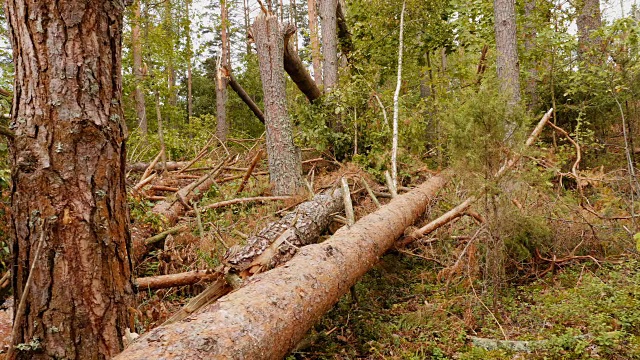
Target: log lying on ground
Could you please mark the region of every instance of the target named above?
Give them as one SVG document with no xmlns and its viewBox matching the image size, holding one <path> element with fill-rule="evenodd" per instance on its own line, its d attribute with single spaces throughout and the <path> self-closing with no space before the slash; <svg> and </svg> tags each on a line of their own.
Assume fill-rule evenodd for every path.
<svg viewBox="0 0 640 360">
<path fill-rule="evenodd" d="M 349 228 L 343 227 L 330 239 L 321 244 L 310 245 L 300 249 L 297 255 L 283 266 L 253 277 L 241 288 L 202 310 L 185 321 L 157 328 L 133 344 L 115 359 L 218 359 L 223 358 L 246 359 L 281 359 L 302 339 L 315 322 L 339 300 L 357 280 L 375 265 L 380 257 L 393 245 L 396 238 L 423 213 L 429 202 L 447 181 L 448 176 L 439 174 L 409 193 L 399 196 L 377 211 L 365 217 Z"/>
<path fill-rule="evenodd" d="M 139 162 L 127 165 L 127 171 L 136 172 L 143 172 L 149 167 L 150 163 Z M 190 162 L 181 162 L 169 161 L 166 163 L 167 171 L 173 171 L 178 170 L 187 165 Z M 154 170 L 163 170 L 163 163 L 158 163 L 154 166 Z"/>
<path fill-rule="evenodd" d="M 289 75 L 292 80 L 303 94 L 312 102 L 320 97 L 322 94 L 314 80 L 307 70 L 294 47 L 293 43 L 286 38 L 285 39 L 284 65 L 285 70 Z"/>
<path fill-rule="evenodd" d="M 342 1 L 338 1 L 336 15 L 338 31 L 338 37 L 340 41 L 341 52 L 348 57 L 353 50 L 353 43 L 351 33 L 349 30 L 346 19 L 345 10 L 344 8 L 346 4 Z"/>
<path fill-rule="evenodd" d="M 317 242 L 319 237 L 329 225 L 333 214 L 341 210 L 342 198 L 342 192 L 338 189 L 322 194 L 315 195 L 312 200 L 302 203 L 292 212 L 288 214 L 278 221 L 270 223 L 258 233 L 248 238 L 245 246 L 232 246 L 225 255 L 224 265 L 221 269 L 217 269 L 220 278 L 164 323 L 167 324 L 183 320 L 198 310 L 230 292 L 232 288 L 227 283 L 231 283 L 236 287 L 240 286 L 239 276 L 244 278 L 283 263 L 291 258 L 299 247 Z"/>
<path fill-rule="evenodd" d="M 272 268 L 289 260 L 297 252 L 298 248 L 314 243 L 331 222 L 333 214 L 341 212 L 343 208 L 342 190 L 338 188 L 327 193 L 317 195 L 311 200 L 298 205 L 296 210 L 286 215 L 277 222 L 273 222 L 256 234 L 248 238 L 246 243 L 243 247 L 231 248 L 225 255 L 223 262 L 232 272 L 239 273 L 243 278 Z"/>
<path fill-rule="evenodd" d="M 222 69 L 224 75 L 227 77 L 229 86 L 230 86 L 249 108 L 260 121 L 264 124 L 265 120 L 264 114 L 257 104 L 253 100 L 237 81 L 231 72 L 229 68 L 225 65 Z"/>
<path fill-rule="evenodd" d="M 206 270 L 198 270 L 182 273 L 139 278 L 134 281 L 139 291 L 152 290 L 159 289 L 182 286 L 193 285 L 203 281 L 210 281 L 219 277 L 219 275 Z"/>
<path fill-rule="evenodd" d="M 169 224 L 175 224 L 179 217 L 185 213 L 188 209 L 186 205 L 191 201 L 197 201 L 216 183 L 215 178 L 221 170 L 226 160 L 208 174 L 204 175 L 189 185 L 180 190 L 165 201 L 156 204 L 152 210 L 155 213 L 163 215 Z"/>
</svg>

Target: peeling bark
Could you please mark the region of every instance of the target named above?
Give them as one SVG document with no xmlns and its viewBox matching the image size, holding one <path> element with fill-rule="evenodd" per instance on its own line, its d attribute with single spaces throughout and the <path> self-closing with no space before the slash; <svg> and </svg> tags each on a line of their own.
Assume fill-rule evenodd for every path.
<svg viewBox="0 0 640 360">
<path fill-rule="evenodd" d="M 16 74 L 12 118 L 16 139 L 11 145 L 12 179 L 12 224 L 13 286 L 15 293 L 24 296 L 24 306 L 16 306 L 16 330 L 12 345 L 25 344 L 31 350 L 16 350 L 13 355 L 19 359 L 110 359 L 122 349 L 122 337 L 128 325 L 127 308 L 132 302 L 129 223 L 125 184 L 125 145 L 126 129 L 122 109 L 121 47 L 124 4 L 119 0 L 56 1 L 34 0 L 8 0 L 6 6 Z M 33 262 L 32 287 L 24 292 Z M 34 252 L 41 247 L 40 257 L 36 260 Z"/>
<path fill-rule="evenodd" d="M 291 259 L 300 247 L 316 242 L 321 233 L 328 227 L 332 219 L 331 215 L 343 211 L 342 194 L 341 189 L 336 189 L 325 194 L 316 195 L 313 200 L 301 204 L 292 212 L 288 214 L 278 221 L 269 224 L 258 233 L 247 239 L 246 245 L 239 247 L 232 247 L 225 255 L 223 262 L 231 271 L 245 277 L 270 269 Z"/>
<path fill-rule="evenodd" d="M 380 256 L 393 246 L 395 239 L 424 212 L 429 202 L 446 183 L 446 176 L 436 176 L 409 193 L 398 197 L 389 204 L 362 219 L 349 228 L 343 227 L 330 239 L 320 244 L 305 246 L 285 265 L 251 278 L 245 286 L 223 298 L 182 322 L 156 328 L 125 350 L 117 359 L 211 359 L 218 358 L 241 359 L 281 359 L 302 339 L 315 322 L 339 300 L 357 280 L 376 264 Z"/>
</svg>

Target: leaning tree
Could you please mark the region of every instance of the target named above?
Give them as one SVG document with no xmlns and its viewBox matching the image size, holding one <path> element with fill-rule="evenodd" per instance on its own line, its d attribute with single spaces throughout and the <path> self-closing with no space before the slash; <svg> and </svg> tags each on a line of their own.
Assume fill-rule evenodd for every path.
<svg viewBox="0 0 640 360">
<path fill-rule="evenodd" d="M 11 358 L 26 359 L 109 359 L 122 350 L 122 334 L 129 325 L 127 311 L 132 299 L 131 267 L 125 182 L 125 145 L 126 131 L 121 102 L 121 52 L 124 0 L 6 0 L 6 11 L 15 64 L 15 94 L 12 111 L 12 124 L 16 137 L 11 146 L 12 176 L 12 225 L 13 284 L 16 300 L 13 344 Z"/>
</svg>

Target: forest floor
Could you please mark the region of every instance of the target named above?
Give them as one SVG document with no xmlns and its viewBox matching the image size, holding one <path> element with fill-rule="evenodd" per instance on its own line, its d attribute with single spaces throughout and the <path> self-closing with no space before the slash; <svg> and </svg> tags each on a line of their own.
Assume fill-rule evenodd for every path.
<svg viewBox="0 0 640 360">
<path fill-rule="evenodd" d="M 483 284 L 479 281 L 462 281 L 448 286 L 437 279 L 439 264 L 403 254 L 389 254 L 383 258 L 376 268 L 368 273 L 356 287 L 357 304 L 347 295 L 318 323 L 307 339 L 288 359 L 595 359 L 640 359 L 640 262 L 637 256 L 626 257 L 621 264 L 575 264 L 524 285 L 510 285 L 497 298 L 494 306 L 492 294 L 482 295 Z"/>
<path fill-rule="evenodd" d="M 624 201 L 617 196 L 624 179 L 615 171 L 607 172 L 600 168 L 585 174 L 591 179 L 585 190 L 591 204 L 589 209 L 581 209 L 571 189 L 563 189 L 562 176 L 530 180 L 523 175 L 509 179 L 510 194 L 498 205 L 502 210 L 494 215 L 501 226 L 480 224 L 472 217 L 463 217 L 408 247 L 391 251 L 356 286 L 357 301 L 347 295 L 321 320 L 287 359 L 640 359 L 640 258 L 624 230 L 629 221 L 616 221 L 616 216 L 624 213 Z M 168 237 L 161 246 L 152 249 L 136 266 L 137 276 L 150 276 L 218 267 L 227 247 L 243 243 L 244 239 L 306 198 L 302 197 L 285 201 L 238 204 L 202 211 L 199 226 L 193 216 L 180 217 L 180 223 L 188 225 L 184 231 Z M 315 192 L 336 185 L 343 176 L 351 182 L 357 219 L 373 211 L 375 206 L 360 184 L 364 178 L 378 194 L 386 191 L 379 174 L 371 175 L 355 164 L 341 164 L 329 159 L 318 161 L 316 153 L 305 158 L 317 158 L 304 167 L 306 179 Z M 199 207 L 240 197 L 270 196 L 265 159 L 258 163 L 244 191 L 236 193 L 242 180 L 235 175 L 244 173 L 260 147 L 244 144 L 250 150 L 241 154 L 234 165 L 226 167 L 219 182 L 198 201 Z M 158 325 L 205 288 L 205 283 L 190 286 L 143 292 L 139 296 L 140 327 L 136 330 L 142 333 Z M 132 230 L 134 237 L 145 238 L 166 229 L 161 219 L 151 211 L 158 196 L 167 196 L 154 188 L 155 181 L 131 200 Z M 468 196 L 475 183 L 458 179 L 440 194 L 423 219 L 424 224 L 459 203 Z M 486 264 L 492 255 L 488 242 L 496 230 L 503 233 L 506 249 L 505 271 L 498 292 Z M 405 172 L 407 187 L 421 183 L 430 173 L 420 161 Z M 178 188 L 194 180 L 184 178 L 176 182 L 170 173 L 160 179 L 163 185 Z M 552 167 L 535 162 L 519 173 L 525 174 Z M 195 163 L 193 174 L 202 175 L 213 163 Z M 477 210 L 486 213 L 488 204 L 479 204 Z M 337 222 L 331 225 L 330 234 L 342 225 Z M 594 209 L 611 217 L 594 214 Z M 133 175 L 131 185 L 140 180 Z M 390 200 L 382 196 L 382 204 Z M 222 153 L 214 163 L 225 157 Z"/>
</svg>

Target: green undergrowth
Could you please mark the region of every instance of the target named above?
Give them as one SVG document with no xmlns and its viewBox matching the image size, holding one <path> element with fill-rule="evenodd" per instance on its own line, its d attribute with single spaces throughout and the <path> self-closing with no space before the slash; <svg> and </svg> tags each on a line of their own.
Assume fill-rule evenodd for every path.
<svg viewBox="0 0 640 360">
<path fill-rule="evenodd" d="M 627 257 L 619 264 L 576 263 L 528 284 L 511 287 L 494 302 L 490 291 L 484 291 L 479 281 L 445 285 L 436 280 L 437 266 L 431 262 L 399 254 L 391 254 L 384 257 L 378 266 L 367 274 L 356 287 L 358 303 L 354 304 L 350 295 L 346 295 L 315 327 L 300 347 L 290 355 L 288 359 L 640 359 L 640 262 L 635 258 Z M 504 340 L 505 336 L 511 341 L 521 341 L 527 351 L 515 352 L 503 346 L 485 348 L 473 345 L 470 337 L 499 340 Z"/>
</svg>

